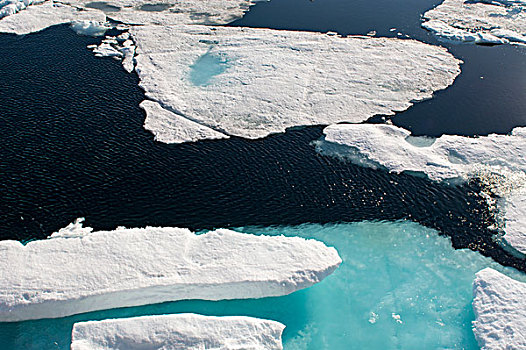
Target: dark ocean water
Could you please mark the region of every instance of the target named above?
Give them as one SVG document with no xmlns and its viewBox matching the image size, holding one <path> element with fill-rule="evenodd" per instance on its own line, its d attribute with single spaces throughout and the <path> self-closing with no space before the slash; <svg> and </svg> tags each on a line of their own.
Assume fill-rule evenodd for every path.
<svg viewBox="0 0 526 350">
<path fill-rule="evenodd" d="M 0 151 L 0 238 L 25 240 L 45 237 L 79 217 L 86 217 L 86 224 L 98 229 L 111 229 L 117 226 L 182 226 L 197 229 L 254 225 L 291 225 L 305 223 L 351 222 L 366 220 L 413 220 L 451 237 L 454 246 L 476 249 L 502 263 L 526 270 L 524 261 L 507 253 L 492 240 L 493 232 L 487 228 L 494 220 L 475 183 L 453 188 L 409 175 L 396 175 L 360 167 L 317 155 L 311 143 L 322 135 L 322 127 L 301 128 L 255 141 L 237 139 L 170 146 L 158 143 L 141 127 L 145 117 L 138 105 L 144 98 L 136 74 L 127 74 L 116 60 L 95 58 L 85 46 L 101 40 L 76 35 L 65 26 L 56 26 L 39 33 L 24 36 L 0 35 L 0 134 L 3 142 Z M 464 72 L 452 88 L 437 94 L 437 99 L 422 103 L 392 118 L 396 124 L 410 127 L 415 133 L 435 135 L 445 132 L 464 134 L 483 134 L 509 131 L 514 125 L 525 125 L 524 79 L 509 79 L 510 75 L 525 77 L 524 52 L 511 47 L 494 48 L 452 45 L 450 50 L 465 61 Z M 388 2 L 275 0 L 254 6 L 248 14 L 233 25 L 246 25 L 362 34 L 374 29 L 381 35 L 396 35 L 390 28 L 395 27 L 415 38 L 434 43 L 434 38 L 419 28 L 419 15 L 438 1 L 405 1 L 403 8 Z M 493 93 L 493 100 L 489 101 L 485 93 Z"/>
</svg>

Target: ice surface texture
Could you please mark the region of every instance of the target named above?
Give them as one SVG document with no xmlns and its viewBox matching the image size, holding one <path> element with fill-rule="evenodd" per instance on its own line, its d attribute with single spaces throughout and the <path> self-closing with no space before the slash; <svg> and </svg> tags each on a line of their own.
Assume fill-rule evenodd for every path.
<svg viewBox="0 0 526 350">
<path fill-rule="evenodd" d="M 119 349 L 134 350 L 152 350 L 156 349 L 173 350 L 177 349 L 198 350 L 206 349 L 253 350 L 277 350 L 282 349 L 281 338 L 282 332 L 285 326 L 278 322 L 265 320 L 249 317 L 216 317 L 191 314 L 179 314 L 177 315 L 149 316 L 124 319 L 117 319 L 76 323 L 73 328 L 71 350 L 115 350 Z"/>
<path fill-rule="evenodd" d="M 502 0 L 488 1 L 445 0 L 442 4 L 424 14 L 425 22 L 421 25 L 443 39 L 482 44 L 502 44 L 510 42 L 526 44 L 526 1 L 508 1 Z"/>
<path fill-rule="evenodd" d="M 474 297 L 473 306 L 477 320 L 473 322 L 475 335 L 479 344 L 483 350 L 490 349 L 526 349 L 526 283 L 520 282 L 490 268 L 487 268 L 477 273 L 473 288 Z"/>
<path fill-rule="evenodd" d="M 150 227 L 130 229 L 118 228 L 113 231 L 90 232 L 77 222 L 48 239 L 30 242 L 25 246 L 16 241 L 0 241 L 0 321 L 17 321 L 31 319 L 60 317 L 89 311 L 186 299 L 201 299 L 210 300 L 256 298 L 285 295 L 319 282 L 337 268 L 341 261 L 335 249 L 327 247 L 321 242 L 299 238 L 256 236 L 225 230 L 219 230 L 200 235 L 196 235 L 187 229 Z"/>
<path fill-rule="evenodd" d="M 130 32 L 137 45 L 136 68 L 140 78 L 140 84 L 147 96 L 171 112 L 221 133 L 254 139 L 285 131 L 289 127 L 306 125 L 327 124 L 344 121 L 361 122 L 376 114 L 390 115 L 408 108 L 415 101 L 430 98 L 434 91 L 448 87 L 460 72 L 459 61 L 443 48 L 415 41 L 384 38 L 356 37 L 343 38 L 327 34 L 229 27 L 181 26 L 143 26 L 130 28 Z M 155 134 L 167 133 L 168 123 L 159 124 L 159 128 L 149 128 Z M 209 75 L 196 85 L 195 74 Z M 225 69 L 213 69 L 214 60 L 223 65 Z M 149 112 L 147 118 L 166 119 Z M 203 57 L 213 57 L 207 65 L 202 63 Z M 195 72 L 202 69 L 206 72 Z"/>
<path fill-rule="evenodd" d="M 107 20 L 105 15 L 102 11 L 88 9 L 82 10 L 61 4 L 48 1 L 42 4 L 29 6 L 24 10 L 4 18 L 0 20 L 0 32 L 22 35 L 40 31 L 50 26 L 59 24 L 68 23 L 75 21 L 83 21 L 77 22 L 74 29 L 80 30 L 84 28 L 86 30 L 98 27 L 100 33 L 101 26 Z M 88 33 L 85 30 L 82 34 Z"/>
<path fill-rule="evenodd" d="M 444 135 L 438 138 L 414 137 L 405 129 L 390 125 L 360 124 L 362 125 L 332 125 L 324 129 L 325 138 L 317 144 L 317 150 L 323 154 L 345 158 L 360 165 L 385 168 L 390 171 L 398 173 L 406 171 L 424 174 L 434 181 L 463 181 L 471 177 L 479 177 L 487 183 L 492 193 L 504 197 L 499 205 L 506 221 L 505 234 L 504 238 L 518 250 L 526 253 L 526 244 L 525 199 L 524 190 L 526 175 L 526 127 L 516 127 L 510 135 L 492 135 L 474 138 L 450 135 Z"/>
</svg>

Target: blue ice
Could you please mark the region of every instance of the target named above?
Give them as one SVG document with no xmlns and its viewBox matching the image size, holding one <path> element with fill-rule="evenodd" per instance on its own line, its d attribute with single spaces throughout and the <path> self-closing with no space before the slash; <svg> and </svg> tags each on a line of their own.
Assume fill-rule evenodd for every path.
<svg viewBox="0 0 526 350">
<path fill-rule="evenodd" d="M 283 297 L 227 301 L 184 301 L 90 313 L 60 319 L 32 321 L 0 325 L 0 344 L 4 344 L 6 349 L 69 349 L 71 328 L 76 321 L 184 312 L 192 312 L 211 315 L 245 315 L 277 320 L 285 324 L 284 345 L 286 350 L 307 349 L 439 349 L 478 349 L 470 326 L 474 317 L 471 306 L 473 274 L 484 267 L 499 265 L 471 250 L 454 250 L 449 239 L 438 235 L 436 231 L 411 222 L 362 222 L 360 223 L 323 225 L 309 224 L 292 227 L 273 227 L 269 228 L 245 227 L 239 231 L 257 234 L 280 234 L 318 239 L 336 248 L 343 260 L 342 266 L 318 285 Z"/>
<path fill-rule="evenodd" d="M 224 72 L 229 66 L 227 59 L 209 51 L 207 53 L 199 57 L 196 61 L 191 67 L 190 76 L 190 81 L 196 86 L 205 86 L 209 85 L 213 77 L 218 75 Z"/>
</svg>

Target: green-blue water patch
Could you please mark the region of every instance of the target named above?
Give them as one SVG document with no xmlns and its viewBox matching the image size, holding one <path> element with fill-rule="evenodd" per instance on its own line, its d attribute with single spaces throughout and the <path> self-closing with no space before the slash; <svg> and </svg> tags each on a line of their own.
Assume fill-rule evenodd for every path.
<svg viewBox="0 0 526 350">
<path fill-rule="evenodd" d="M 213 77 L 223 73 L 229 66 L 228 60 L 224 57 L 216 53 L 208 52 L 198 58 L 195 63 L 191 67 L 191 69 L 189 78 L 192 84 L 196 86 L 206 86 L 210 84 Z"/>
<path fill-rule="evenodd" d="M 411 222 L 362 222 L 360 223 L 323 225 L 309 224 L 292 227 L 244 227 L 237 230 L 257 234 L 299 236 L 318 239 L 336 248 L 344 262 L 333 274 L 317 285 L 287 296 L 254 300 L 212 301 L 185 301 L 96 312 L 59 319 L 0 324 L 0 343 L 7 349 L 69 349 L 71 328 L 74 322 L 99 319 L 127 317 L 142 315 L 192 312 L 209 315 L 245 315 L 276 320 L 285 324 L 284 349 L 444 349 L 478 349 L 470 324 L 474 318 L 471 306 L 474 274 L 487 265 L 503 271 L 502 267 L 491 260 L 469 250 L 454 250 L 448 238 L 438 235 L 436 231 Z M 518 273 L 507 268 L 507 273 Z"/>
</svg>

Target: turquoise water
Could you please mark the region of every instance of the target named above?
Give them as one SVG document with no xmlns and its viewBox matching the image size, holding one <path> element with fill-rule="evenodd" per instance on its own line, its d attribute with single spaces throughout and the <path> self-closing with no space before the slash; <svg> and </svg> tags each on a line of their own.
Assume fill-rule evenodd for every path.
<svg viewBox="0 0 526 350">
<path fill-rule="evenodd" d="M 210 84 L 213 77 L 218 75 L 224 72 L 229 66 L 226 58 L 222 57 L 219 55 L 209 51 L 197 59 L 195 63 L 191 67 L 190 76 L 190 80 L 194 85 L 199 86 L 206 86 Z"/>
<path fill-rule="evenodd" d="M 412 222 L 362 222 L 360 223 L 324 225 L 309 224 L 293 227 L 279 227 L 265 228 L 245 227 L 238 230 L 258 234 L 282 234 L 315 238 L 335 247 L 344 261 L 336 272 L 317 285 L 284 297 L 216 302 L 200 301 L 184 301 L 90 313 L 61 319 L 33 321 L 0 325 L 0 344 L 4 344 L 3 349 L 69 349 L 71 326 L 77 321 L 154 314 L 189 312 L 213 315 L 246 315 L 277 320 L 285 324 L 284 341 L 285 349 L 429 349 L 476 349 L 477 345 L 471 330 L 471 322 L 474 318 L 471 307 L 473 274 L 488 265 L 503 271 L 502 267 L 477 253 L 467 250 L 453 250 L 448 238 L 438 236 L 436 232 Z"/>
</svg>

